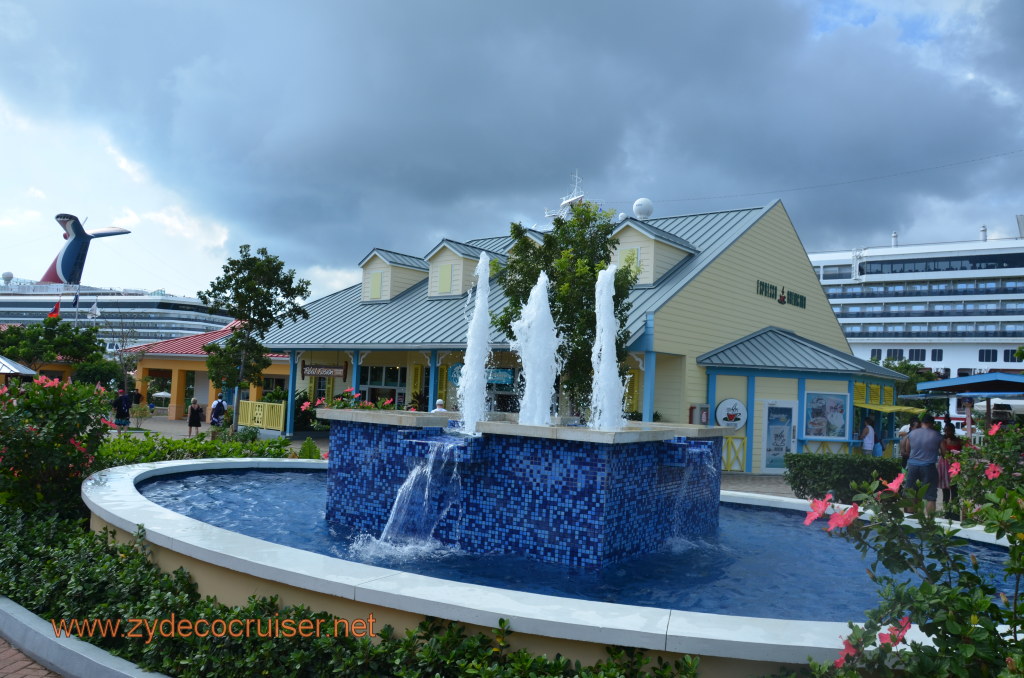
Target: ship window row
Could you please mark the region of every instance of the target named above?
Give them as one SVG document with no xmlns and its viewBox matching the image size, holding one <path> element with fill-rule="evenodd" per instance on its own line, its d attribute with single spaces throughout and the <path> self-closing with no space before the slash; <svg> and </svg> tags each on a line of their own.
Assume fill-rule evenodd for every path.
<svg viewBox="0 0 1024 678">
<path fill-rule="evenodd" d="M 1024 267 L 1024 253 L 1000 253 L 983 255 L 960 255 L 940 257 L 924 257 L 895 260 L 882 260 L 861 262 L 857 264 L 857 275 L 888 275 L 939 272 L 952 272 L 982 270 L 993 270 Z M 814 266 L 820 280 L 848 279 L 853 277 L 853 264 L 833 265 Z"/>
<path fill-rule="evenodd" d="M 829 297 L 863 297 L 905 295 L 916 296 L 933 295 L 1019 293 L 1024 292 L 1024 278 L 1003 279 L 924 281 L 879 283 L 869 284 L 865 283 L 846 285 L 825 285 L 824 290 Z"/>
<path fill-rule="evenodd" d="M 919 316 L 953 314 L 981 315 L 1004 314 L 1024 314 L 1024 300 L 1009 300 L 986 302 L 982 301 L 914 303 L 834 304 L 831 309 L 840 317 L 874 316 L 896 316 L 915 315 Z"/>
<path fill-rule="evenodd" d="M 901 361 L 906 357 L 909 362 L 924 363 L 927 350 L 922 348 L 913 348 L 905 350 L 901 348 L 886 348 L 885 353 L 885 359 Z M 989 363 L 998 362 L 999 354 L 999 349 L 986 348 L 978 350 L 978 361 Z M 1002 362 L 1009 363 L 1018 363 L 1023 361 L 1018 355 L 1016 349 L 1003 349 L 1002 354 Z M 941 362 L 943 358 L 943 349 L 931 349 L 931 362 Z M 883 348 L 872 348 L 870 354 L 870 359 L 877 361 L 882 360 Z"/>
<path fill-rule="evenodd" d="M 932 323 L 879 323 L 843 324 L 844 332 L 851 337 L 866 337 L 878 335 L 937 337 L 947 336 L 966 337 L 982 337 L 1003 336 L 1024 338 L 1024 323 L 982 323 L 960 322 L 936 322 Z"/>
</svg>

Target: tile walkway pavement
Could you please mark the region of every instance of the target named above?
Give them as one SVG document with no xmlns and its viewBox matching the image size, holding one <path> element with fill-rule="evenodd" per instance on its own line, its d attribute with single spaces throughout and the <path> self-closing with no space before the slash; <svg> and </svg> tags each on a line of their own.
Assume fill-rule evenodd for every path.
<svg viewBox="0 0 1024 678">
<path fill-rule="evenodd" d="M 727 472 L 723 474 L 722 489 L 789 497 L 794 497 L 781 475 L 762 475 Z M 0 637 L 0 678 L 62 678 L 58 675 L 37 664 Z M 143 428 L 174 438 L 186 438 L 188 430 L 184 420 L 172 421 L 162 417 L 154 417 L 143 422 Z M 326 449 L 326 437 L 313 438 L 320 447 Z M 307 435 L 300 433 L 295 436 L 295 445 L 300 445 Z"/>
</svg>

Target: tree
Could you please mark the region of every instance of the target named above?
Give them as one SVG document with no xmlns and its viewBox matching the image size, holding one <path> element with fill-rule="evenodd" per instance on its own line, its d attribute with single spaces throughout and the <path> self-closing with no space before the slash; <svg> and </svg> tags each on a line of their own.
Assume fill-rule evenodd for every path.
<svg viewBox="0 0 1024 678">
<path fill-rule="evenodd" d="M 104 322 L 106 334 L 114 340 L 115 350 L 113 354 L 113 360 L 118 366 L 120 373 L 117 378 L 122 387 L 127 391 L 135 387 L 135 380 L 134 375 L 140 361 L 145 357 L 146 352 L 141 350 L 129 351 L 128 348 L 139 344 L 139 332 L 130 324 L 126 320 L 124 314 L 113 320 L 108 320 Z"/>
<path fill-rule="evenodd" d="M 93 384 L 99 384 L 105 387 L 110 387 L 112 382 L 119 383 L 123 376 L 121 367 L 117 362 L 106 359 L 101 359 L 80 364 L 72 375 L 75 381 Z"/>
<path fill-rule="evenodd" d="M 97 361 L 103 359 L 104 345 L 98 338 L 98 329 L 94 327 L 77 327 L 58 318 L 45 318 L 42 323 L 19 326 L 8 326 L 0 335 L 0 355 L 25 365 L 37 371 L 46 363 L 61 362 L 73 364 Z"/>
<path fill-rule="evenodd" d="M 609 265 L 618 240 L 611 236 L 616 225 L 612 220 L 613 212 L 600 210 L 594 203 L 584 202 L 573 206 L 571 219 L 555 217 L 551 231 L 542 233 L 540 244 L 528 234 L 528 230 L 518 223 L 510 224 L 510 234 L 514 242 L 508 253 L 508 262 L 497 274 L 509 303 L 491 322 L 511 339 L 513 322 L 517 320 L 541 271 L 545 271 L 550 279 L 549 300 L 553 319 L 562 339 L 561 357 L 563 361 L 560 382 L 574 412 L 581 412 L 590 398 L 593 372 L 591 354 L 596 332 L 595 288 L 598 273 Z M 629 307 L 627 297 L 637 278 L 636 266 L 623 266 L 616 271 L 614 305 L 619 327 L 616 346 L 621 370 L 626 353 L 626 335 L 624 327 Z"/>
<path fill-rule="evenodd" d="M 898 403 L 905 402 L 900 400 L 901 396 L 918 395 L 917 384 L 938 379 L 932 370 L 922 364 L 903 359 L 899 360 L 887 358 L 880 362 L 881 366 L 904 375 L 908 377 L 906 381 L 896 382 L 894 388 Z M 927 400 L 923 406 L 929 411 L 936 415 L 941 415 L 947 411 L 946 400 Z M 899 419 L 901 424 L 908 422 L 910 416 L 900 415 Z M 871 361 L 879 364 L 878 359 Z"/>
<path fill-rule="evenodd" d="M 229 258 L 223 269 L 223 274 L 212 282 L 209 289 L 198 293 L 198 298 L 212 309 L 225 311 L 238 321 L 222 348 L 215 344 L 204 347 L 208 354 L 207 365 L 212 375 L 219 374 L 227 386 L 234 387 L 261 378 L 263 369 L 270 364 L 268 360 L 262 366 L 252 357 L 255 353 L 265 359 L 266 350 L 261 344 L 263 337 L 273 327 L 283 327 L 284 321 L 308 318 L 308 312 L 298 303 L 310 295 L 310 281 L 297 279 L 294 269 L 285 270 L 283 261 L 263 248 L 259 248 L 253 257 L 248 244 L 242 244 L 239 251 L 239 259 Z M 224 371 L 224 363 L 229 357 L 233 364 L 239 365 L 236 373 L 232 368 L 230 377 Z M 233 408 L 238 411 L 239 393 L 236 389 Z M 232 427 L 237 431 L 237 416 Z"/>
</svg>

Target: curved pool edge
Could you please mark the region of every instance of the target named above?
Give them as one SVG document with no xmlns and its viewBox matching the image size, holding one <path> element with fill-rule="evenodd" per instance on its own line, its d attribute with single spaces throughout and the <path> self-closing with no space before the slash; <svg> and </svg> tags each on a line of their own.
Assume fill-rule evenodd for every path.
<svg viewBox="0 0 1024 678">
<path fill-rule="evenodd" d="M 580 600 L 462 583 L 347 561 L 272 543 L 225 530 L 173 512 L 146 499 L 136 490 L 136 483 L 152 476 L 197 471 L 263 469 L 326 469 L 326 461 L 248 458 L 156 462 L 107 469 L 89 477 L 82 485 L 82 497 L 95 519 L 130 534 L 143 524 L 147 542 L 189 558 L 255 578 L 371 606 L 491 628 L 502 618 L 508 619 L 515 633 L 598 645 L 602 653 L 606 645 L 632 646 L 658 652 L 683 653 L 733 660 L 795 664 L 806 664 L 808 656 L 820 662 L 834 660 L 849 630 L 846 622 L 802 621 L 721 615 Z M 722 491 L 722 501 L 806 511 L 807 501 L 746 493 Z"/>
</svg>

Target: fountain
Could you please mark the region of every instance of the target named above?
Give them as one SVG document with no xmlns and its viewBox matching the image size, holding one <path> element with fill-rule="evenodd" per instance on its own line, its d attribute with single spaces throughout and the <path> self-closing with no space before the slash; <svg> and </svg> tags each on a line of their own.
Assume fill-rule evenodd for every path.
<svg viewBox="0 0 1024 678">
<path fill-rule="evenodd" d="M 551 425 L 551 409 L 555 391 L 554 387 L 559 368 L 558 350 L 561 344 L 551 314 L 548 298 L 549 281 L 546 273 L 542 272 L 533 288 L 518 320 L 511 323 L 515 338 L 510 347 L 519 355 L 524 381 L 523 393 L 520 400 L 519 425 L 546 426 Z"/>
<path fill-rule="evenodd" d="M 391 534 L 398 515 L 412 511 L 414 522 L 430 514 L 432 525 L 417 523 L 412 533 L 477 554 L 508 553 L 550 563 L 595 570 L 658 548 L 671 536 L 704 537 L 717 531 L 723 430 L 675 425 L 625 426 L 621 415 L 623 390 L 615 355 L 614 266 L 598 275 L 598 343 L 594 350 L 596 427 L 549 426 L 557 341 L 546 302 L 547 276 L 540 277 L 516 331 L 516 345 L 527 373 L 526 414 L 519 423 L 485 420 L 484 409 L 489 311 L 488 261 L 484 256 L 477 267 L 478 280 L 458 396 L 464 421 L 460 437 L 446 433 L 447 415 L 348 409 L 318 411 L 319 418 L 331 420 L 327 519 L 371 535 Z M 423 488 L 440 440 L 460 481 L 442 497 Z"/>
<path fill-rule="evenodd" d="M 473 313 L 469 322 L 467 333 L 467 346 L 457 392 L 457 398 L 463 419 L 462 429 L 466 433 L 476 433 L 477 422 L 483 420 L 486 406 L 486 363 L 489 355 L 488 340 L 490 326 L 489 303 L 489 259 L 486 254 L 482 254 L 476 268 L 477 281 Z"/>
<path fill-rule="evenodd" d="M 592 358 L 594 377 L 591 402 L 591 426 L 598 430 L 609 431 L 621 428 L 625 422 L 622 413 L 624 386 L 618 370 L 616 344 L 617 324 L 615 320 L 613 299 L 615 275 L 617 268 L 614 264 L 599 272 L 595 289 L 596 307 L 596 327 Z"/>
</svg>

